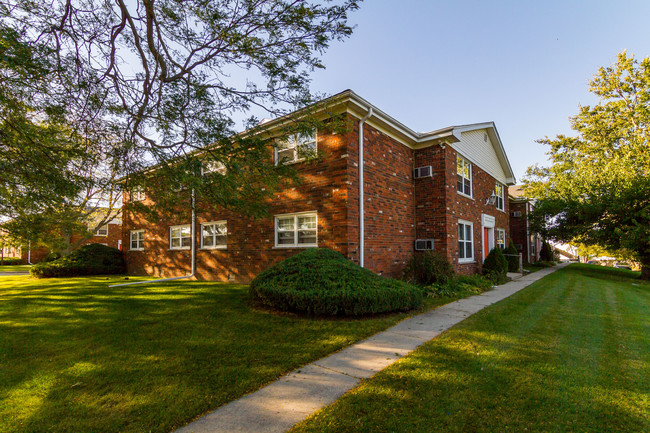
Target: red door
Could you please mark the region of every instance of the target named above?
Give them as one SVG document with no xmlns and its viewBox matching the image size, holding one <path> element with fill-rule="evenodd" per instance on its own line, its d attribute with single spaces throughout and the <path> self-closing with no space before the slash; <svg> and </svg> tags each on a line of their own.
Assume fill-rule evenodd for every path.
<svg viewBox="0 0 650 433">
<path fill-rule="evenodd" d="M 489 253 L 489 229 L 484 227 L 483 251 L 484 249 L 484 259 Z"/>
</svg>

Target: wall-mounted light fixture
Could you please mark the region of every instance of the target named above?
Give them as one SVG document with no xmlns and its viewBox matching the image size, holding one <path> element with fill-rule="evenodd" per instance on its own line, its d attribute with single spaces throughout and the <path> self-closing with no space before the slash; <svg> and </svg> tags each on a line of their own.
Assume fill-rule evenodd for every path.
<svg viewBox="0 0 650 433">
<path fill-rule="evenodd" d="M 491 195 L 486 199 L 486 205 L 494 205 L 496 204 L 497 196 L 494 191 L 493 191 Z"/>
</svg>

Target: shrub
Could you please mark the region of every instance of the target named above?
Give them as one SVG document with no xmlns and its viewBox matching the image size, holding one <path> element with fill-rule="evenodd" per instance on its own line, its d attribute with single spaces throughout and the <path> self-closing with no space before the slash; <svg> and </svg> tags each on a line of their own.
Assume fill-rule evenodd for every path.
<svg viewBox="0 0 650 433">
<path fill-rule="evenodd" d="M 474 275 L 468 276 L 464 275 L 460 275 L 451 278 L 444 283 L 435 284 L 425 287 L 425 289 L 427 296 L 436 298 L 449 297 L 461 297 L 479 294 L 492 288 L 493 282 L 486 277 L 479 275 Z"/>
<path fill-rule="evenodd" d="M 552 248 L 548 242 L 543 242 L 542 247 L 541 246 L 539 255 L 540 257 L 540 261 L 545 262 L 549 262 L 554 260 Z"/>
<path fill-rule="evenodd" d="M 518 252 L 512 240 L 510 240 L 509 244 L 505 251 L 505 253 L 509 255 L 505 256 L 508 263 L 508 272 L 519 272 L 520 270 L 519 265 L 519 261 Z"/>
<path fill-rule="evenodd" d="M 454 275 L 454 271 L 453 267 L 443 255 L 433 251 L 427 251 L 425 252 L 418 252 L 413 255 L 407 264 L 404 271 L 404 277 L 407 281 L 423 285 L 428 285 L 445 282 Z"/>
<path fill-rule="evenodd" d="M 2 260 L 1 265 L 19 265 L 23 263 L 21 258 L 17 257 L 6 257 Z"/>
<path fill-rule="evenodd" d="M 424 293 L 422 289 L 404 282 L 379 276 L 354 264 L 339 253 L 328 249 L 308 249 L 285 260 L 260 273 L 252 282 L 249 289 L 250 299 L 254 305 L 281 311 L 287 311 L 314 315 L 351 316 L 409 310 L 420 306 L 423 300 Z"/>
<path fill-rule="evenodd" d="M 99 244 L 88 244 L 75 251 L 68 256 L 49 262 L 44 262 L 33 266 L 30 270 L 32 276 L 41 278 L 54 277 L 63 277 L 91 275 L 121 274 L 126 272 L 124 258 L 122 252 L 114 248 Z"/>
<path fill-rule="evenodd" d="M 537 267 L 547 268 L 555 266 L 557 264 L 553 261 L 537 261 L 539 262 L 534 262 L 533 265 Z"/>
<path fill-rule="evenodd" d="M 60 259 L 62 256 L 63 255 L 59 252 L 50 252 L 43 258 L 42 262 L 47 263 L 47 262 L 51 262 Z"/>
<path fill-rule="evenodd" d="M 507 280 L 508 263 L 500 248 L 495 248 L 490 251 L 483 264 L 482 272 L 496 284 L 504 284 Z"/>
</svg>

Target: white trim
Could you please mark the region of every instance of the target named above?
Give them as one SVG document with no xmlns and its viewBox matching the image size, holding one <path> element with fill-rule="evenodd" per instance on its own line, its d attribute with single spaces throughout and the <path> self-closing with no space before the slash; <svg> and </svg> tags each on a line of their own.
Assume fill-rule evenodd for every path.
<svg viewBox="0 0 650 433">
<path fill-rule="evenodd" d="M 488 228 L 494 228 L 495 226 L 496 219 L 494 216 L 486 214 L 482 214 L 481 217 L 481 223 L 483 227 Z"/>
<path fill-rule="evenodd" d="M 495 240 L 495 245 L 498 246 L 499 246 L 498 241 L 499 237 L 499 233 L 502 233 L 503 235 L 503 249 L 507 248 L 506 237 L 506 230 L 504 229 L 496 228 L 495 233 L 496 233 Z"/>
<path fill-rule="evenodd" d="M 466 220 L 458 219 L 457 224 L 457 234 L 459 225 L 467 225 L 471 227 L 471 248 L 472 256 L 463 258 L 460 257 L 460 248 L 458 248 L 458 263 L 461 264 L 471 263 L 475 263 L 474 251 L 475 247 L 475 235 L 473 227 L 475 225 L 471 222 Z M 465 251 L 465 245 L 467 242 L 467 240 L 463 238 L 463 251 Z M 456 235 L 458 236 L 457 241 L 457 247 L 461 241 L 460 236 Z M 464 234 L 466 229 L 463 229 Z"/>
<path fill-rule="evenodd" d="M 138 229 L 134 230 L 130 230 L 129 245 L 129 251 L 144 251 L 144 242 L 145 238 L 144 236 L 145 230 L 143 229 Z M 136 234 L 140 234 L 138 233 L 142 233 L 142 247 L 140 248 L 132 248 L 133 242 L 133 235 Z M 139 244 L 140 240 L 136 238 L 136 244 Z"/>
<path fill-rule="evenodd" d="M 93 236 L 96 236 L 107 237 L 109 233 L 109 227 L 108 223 L 107 223 L 97 229 Z M 100 234 L 100 229 L 101 231 L 104 227 L 106 232 L 105 234 Z"/>
<path fill-rule="evenodd" d="M 485 229 L 488 229 L 488 254 L 494 248 L 495 244 L 495 224 L 496 220 L 494 216 L 483 214 L 481 216 L 481 254 L 484 262 L 486 257 L 485 246 L 485 239 L 484 235 Z"/>
<path fill-rule="evenodd" d="M 220 220 L 218 221 L 214 221 L 202 223 L 201 224 L 200 239 L 201 237 L 200 245 L 201 250 L 226 250 L 228 241 L 228 233 L 227 220 Z M 222 245 L 204 246 L 204 239 L 203 230 L 204 226 L 213 225 L 217 224 L 224 224 L 226 227 L 226 231 L 225 235 L 226 239 L 226 245 Z M 215 240 L 217 236 L 213 235 L 213 240 Z"/>
<path fill-rule="evenodd" d="M 310 211 L 306 212 L 289 213 L 274 215 L 274 248 L 312 248 L 318 246 L 318 218 L 317 211 Z M 315 222 L 316 226 L 315 233 L 317 242 L 308 244 L 302 244 L 298 243 L 298 234 L 299 230 L 298 225 L 298 216 L 314 216 L 316 220 Z M 294 244 L 278 244 L 279 237 L 278 224 L 278 218 L 286 218 L 289 217 L 294 217 L 293 227 L 294 239 Z"/>
<path fill-rule="evenodd" d="M 192 235 L 191 224 L 184 224 L 182 225 L 175 225 L 169 227 L 169 250 L 187 250 L 191 249 Z M 172 231 L 175 229 L 180 229 L 179 246 L 177 247 L 172 246 Z M 188 236 L 183 237 L 183 229 L 189 229 L 190 233 L 189 235 L 190 242 L 190 246 L 182 246 L 183 239 L 188 238 Z"/>
<path fill-rule="evenodd" d="M 473 171 L 472 169 L 474 165 L 470 160 L 466 158 L 461 154 L 457 151 L 456 166 L 455 175 L 456 185 L 456 189 L 457 193 L 468 198 L 473 198 L 473 194 L 474 190 L 473 185 Z M 463 183 L 463 191 L 458 190 L 457 180 L 457 176 L 459 176 L 458 171 L 458 158 L 464 161 L 463 166 L 468 163 L 469 167 L 469 175 L 470 193 L 469 195 L 464 192 L 464 180 L 468 178 L 463 177 L 462 175 Z"/>
<path fill-rule="evenodd" d="M 496 209 L 500 211 L 505 212 L 505 192 L 506 186 L 500 182 L 496 181 L 495 182 L 495 194 L 497 198 L 495 205 Z M 496 192 L 497 186 L 501 186 L 501 196 L 499 196 Z M 498 199 L 501 198 L 502 205 L 501 209 L 498 205 Z"/>
</svg>

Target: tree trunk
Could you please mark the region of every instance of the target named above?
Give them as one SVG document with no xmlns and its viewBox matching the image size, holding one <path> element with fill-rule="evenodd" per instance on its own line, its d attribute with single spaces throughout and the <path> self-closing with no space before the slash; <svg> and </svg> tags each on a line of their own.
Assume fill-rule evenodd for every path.
<svg viewBox="0 0 650 433">
<path fill-rule="evenodd" d="M 641 274 L 640 279 L 648 281 L 650 281 L 650 255 L 644 255 L 640 257 L 641 267 Z"/>
</svg>

